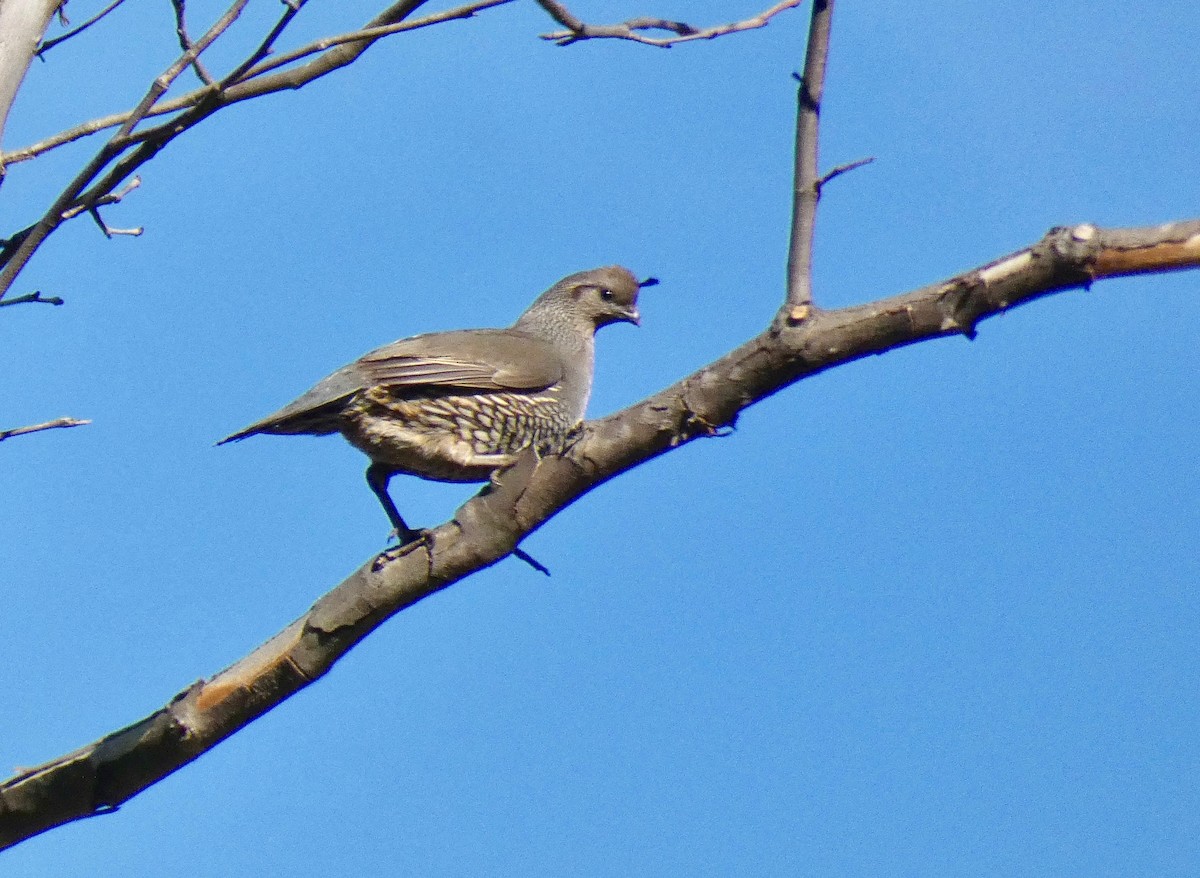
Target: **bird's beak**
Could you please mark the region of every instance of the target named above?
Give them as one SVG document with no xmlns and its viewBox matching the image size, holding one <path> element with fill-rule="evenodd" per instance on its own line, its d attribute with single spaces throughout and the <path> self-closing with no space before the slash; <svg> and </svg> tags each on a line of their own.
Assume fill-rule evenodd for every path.
<svg viewBox="0 0 1200 878">
<path fill-rule="evenodd" d="M 621 319 L 634 325 L 640 327 L 640 314 L 636 307 L 634 307 L 626 310 L 623 317 Z"/>
</svg>

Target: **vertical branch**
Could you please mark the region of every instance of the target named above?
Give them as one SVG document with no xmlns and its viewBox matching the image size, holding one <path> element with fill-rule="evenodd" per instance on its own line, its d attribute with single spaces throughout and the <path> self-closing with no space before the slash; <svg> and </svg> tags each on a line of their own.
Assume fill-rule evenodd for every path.
<svg viewBox="0 0 1200 878">
<path fill-rule="evenodd" d="M 817 204 L 820 193 L 820 179 L 818 175 L 819 116 L 824 84 L 834 0 L 814 0 L 803 73 L 799 79 L 795 148 L 793 209 L 787 273 L 788 321 L 797 323 L 806 317 L 812 304 L 812 254 Z"/>
</svg>

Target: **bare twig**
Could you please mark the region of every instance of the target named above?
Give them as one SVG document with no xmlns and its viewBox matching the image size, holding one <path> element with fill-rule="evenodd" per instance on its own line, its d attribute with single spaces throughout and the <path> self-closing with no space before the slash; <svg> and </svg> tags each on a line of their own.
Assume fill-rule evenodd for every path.
<svg viewBox="0 0 1200 878">
<path fill-rule="evenodd" d="M 58 306 L 64 304 L 64 300 L 56 296 L 48 297 L 42 295 L 40 291 L 33 291 L 35 292 L 8 299 L 0 299 L 0 307 L 29 303 L 43 303 Z"/>
<path fill-rule="evenodd" d="M 16 436 L 53 429 L 75 427 L 90 424 L 91 420 L 63 417 L 35 425 L 13 428 L 0 431 L 0 442 Z"/>
<path fill-rule="evenodd" d="M 238 18 L 249 0 L 236 0 L 203 36 L 165 71 L 156 78 L 142 100 L 121 126 L 110 142 L 111 146 L 119 148 L 125 138 L 146 115 L 179 75 Z"/>
<path fill-rule="evenodd" d="M 469 18 L 486 9 L 510 3 L 516 0 L 480 0 L 456 8 L 414 20 L 367 27 L 340 35 L 324 38 L 290 51 L 278 55 L 248 71 L 242 78 L 242 82 L 248 82 L 268 72 L 285 66 L 305 57 L 324 52 L 336 46 L 364 41 L 373 42 L 385 36 L 423 28 L 450 21 Z"/>
<path fill-rule="evenodd" d="M 667 47 L 684 42 L 714 38 L 728 34 L 765 27 L 774 16 L 785 10 L 801 5 L 806 0 L 785 0 L 754 16 L 737 22 L 701 28 L 682 22 L 654 17 L 639 17 L 613 25 L 593 25 L 583 22 L 558 0 L 537 0 L 540 6 L 566 30 L 539 35 L 543 39 L 564 46 L 588 39 L 624 39 L 659 47 Z M 676 37 L 658 38 L 642 36 L 639 31 L 661 30 L 675 33 Z"/>
<path fill-rule="evenodd" d="M 128 145 L 125 139 L 179 74 L 238 17 L 248 0 L 236 0 L 199 41 L 156 79 L 137 107 L 124 121 L 119 129 L 67 186 L 39 221 L 24 233 L 20 244 L 11 253 L 0 274 L 0 296 L 10 289 L 15 279 L 41 244 L 64 220 L 65 214 L 78 206 L 90 211 L 138 167 L 149 159 L 169 141 L 218 108 L 212 101 L 202 102 L 175 119 L 172 130 L 155 142 L 139 144 L 132 154 L 116 164 L 113 170 L 101 178 L 100 183 L 87 188 Z"/>
<path fill-rule="evenodd" d="M 787 298 L 785 319 L 792 323 L 806 319 L 812 310 L 812 250 L 815 231 L 816 211 L 820 193 L 820 180 L 818 175 L 819 119 L 827 61 L 834 0 L 814 0 L 806 51 L 803 75 L 798 77 L 796 131 L 795 129 L 793 203 L 790 241 L 787 266 Z"/>
<path fill-rule="evenodd" d="M 135 176 L 118 191 L 110 193 L 96 199 L 90 206 L 78 205 L 63 212 L 63 220 L 71 219 L 86 211 L 94 210 L 98 207 L 118 203 L 132 191 L 140 187 L 142 178 Z"/>
<path fill-rule="evenodd" d="M 37 49 L 35 54 L 44 60 L 44 54 L 55 46 L 77 35 L 102 19 L 122 4 L 126 0 L 114 0 L 109 5 L 94 16 L 69 32 L 48 40 L 44 40 Z M 66 20 L 62 16 L 65 3 L 59 9 L 61 22 Z"/>
<path fill-rule="evenodd" d="M 255 51 L 232 71 L 223 78 L 222 88 L 241 80 L 244 74 L 265 58 L 272 50 L 273 45 L 295 16 L 308 0 L 283 0 L 285 10 L 275 25 Z"/>
<path fill-rule="evenodd" d="M 185 0 L 172 0 L 176 21 L 176 30 L 181 50 L 186 53 L 193 48 L 193 44 L 188 33 L 186 22 Z M 214 80 L 197 56 L 192 63 L 192 67 L 200 81 L 206 85 L 212 85 Z"/>
<path fill-rule="evenodd" d="M 360 30 L 319 40 L 298 49 L 283 53 L 261 63 L 243 75 L 241 82 L 229 86 L 222 95 L 222 104 L 227 105 L 288 89 L 296 89 L 351 62 L 376 41 L 386 36 L 451 21 L 469 18 L 483 10 L 510 3 L 516 0 L 482 0 L 412 21 L 402 21 L 426 0 L 409 0 L 394 5 Z M 126 123 L 133 110 L 90 120 L 35 143 L 0 156 L 0 165 L 13 164 L 29 160 L 66 144 L 106 129 Z M 147 118 L 187 109 L 211 98 L 211 88 L 200 88 L 175 98 L 161 101 L 144 114 Z M 267 76 L 265 74 L 311 55 L 320 56 L 301 67 Z"/>
<path fill-rule="evenodd" d="M 232 103 L 287 88 L 295 88 L 350 63 L 385 33 L 358 35 L 348 42 L 334 46 L 299 68 L 267 74 L 270 64 L 258 63 L 302 3 L 297 0 L 288 3 L 289 9 L 257 50 L 233 72 L 253 81 L 230 84 L 227 79 L 184 96 L 184 110 L 163 124 L 141 131 L 134 130 L 142 118 L 173 110 L 158 103 L 173 81 L 234 21 L 249 0 L 236 0 L 214 25 L 154 82 L 134 111 L 120 116 L 119 129 L 72 181 L 38 223 L 11 237 L 0 251 L 0 295 L 9 288 L 37 248 L 65 220 L 85 210 L 91 214 L 106 235 L 139 233 L 141 229 L 113 229 L 95 211 L 95 207 L 110 201 L 114 189 L 176 137 L 221 108 Z M 512 0 L 484 0 L 399 27 L 394 26 L 423 5 L 427 0 L 398 0 L 372 20 L 364 30 L 387 28 L 393 32 L 473 15 L 476 11 Z"/>
<path fill-rule="evenodd" d="M 823 187 L 828 183 L 837 177 L 854 170 L 874 162 L 875 157 L 867 157 L 836 166 L 821 176 L 817 182 L 818 194 L 819 195 Z"/>
<path fill-rule="evenodd" d="M 99 207 L 117 203 L 133 190 L 141 185 L 141 179 L 135 176 L 118 191 L 100 195 L 90 204 L 86 198 L 81 197 L 75 205 L 64 210 L 61 216 L 62 221 L 66 221 Z M 0 266 L 7 264 L 17 250 L 38 227 L 37 223 L 15 233 L 6 239 L 0 239 Z M 141 230 L 124 230 L 110 229 L 105 234 L 140 234 Z"/>
<path fill-rule="evenodd" d="M 144 227 L 121 228 L 113 227 L 108 225 L 101 215 L 98 208 L 93 206 L 87 210 L 96 224 L 106 238 L 111 239 L 116 236 L 132 236 L 134 237 L 142 235 L 144 231 Z"/>
</svg>

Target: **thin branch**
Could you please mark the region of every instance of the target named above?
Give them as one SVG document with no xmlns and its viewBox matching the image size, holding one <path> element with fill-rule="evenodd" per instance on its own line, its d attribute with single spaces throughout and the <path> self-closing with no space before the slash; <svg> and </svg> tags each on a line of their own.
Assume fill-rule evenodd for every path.
<svg viewBox="0 0 1200 878">
<path fill-rule="evenodd" d="M 280 54 L 250 70 L 243 78 L 242 82 L 248 82 L 268 72 L 292 63 L 305 57 L 324 52 L 336 46 L 364 41 L 373 42 L 385 36 L 423 28 L 454 20 L 467 19 L 486 9 L 510 3 L 516 0 L 480 0 L 459 7 L 415 20 L 367 27 L 340 35 L 324 38 L 285 53 Z"/>
<path fill-rule="evenodd" d="M 480 11 L 514 2 L 516 0 L 481 0 L 410 22 L 402 21 L 426 0 L 409 0 L 392 5 L 361 30 L 316 41 L 306 46 L 274 57 L 247 72 L 239 83 L 230 86 L 222 95 L 222 106 L 285 90 L 298 88 L 352 62 L 376 41 L 386 36 L 455 20 L 470 18 Z M 26 161 L 79 139 L 126 122 L 133 111 L 127 111 L 87 121 L 43 140 L 0 156 L 0 166 Z M 211 88 L 201 88 L 172 99 L 161 101 L 145 114 L 147 118 L 190 108 L 211 97 Z M 268 72 L 314 54 L 320 55 L 301 67 L 267 76 Z"/>
<path fill-rule="evenodd" d="M 186 68 L 222 34 L 226 31 L 239 16 L 249 0 L 236 0 L 198 41 L 181 55 L 169 68 L 156 78 L 142 100 L 121 126 L 110 142 L 115 146 L 120 146 L 122 141 L 146 115 L 162 95 Z"/>
<path fill-rule="evenodd" d="M 126 0 L 115 0 L 109 5 L 90 19 L 71 31 L 49 40 L 44 40 L 34 53 L 44 61 L 44 54 L 57 45 L 77 35 L 102 19 L 122 4 Z M 61 17 L 65 2 L 59 9 Z"/>
<path fill-rule="evenodd" d="M 240 81 L 247 72 L 266 57 L 272 50 L 274 44 L 299 11 L 308 0 L 282 0 L 285 10 L 280 18 L 255 51 L 237 67 L 223 78 L 222 88 Z"/>
<path fill-rule="evenodd" d="M 116 236 L 127 236 L 136 237 L 144 234 L 144 228 L 139 226 L 130 228 L 119 228 L 110 226 L 102 217 L 97 207 L 90 207 L 88 212 L 102 233 L 106 238 L 111 239 Z"/>
<path fill-rule="evenodd" d="M 794 323 L 806 319 L 812 310 L 812 253 L 815 230 L 817 204 L 821 195 L 818 166 L 820 105 L 822 99 L 827 63 L 834 0 L 813 0 L 813 5 L 803 75 L 798 77 L 796 126 L 795 133 L 792 219 L 787 268 L 787 321 Z"/>
<path fill-rule="evenodd" d="M 185 0 L 172 0 L 176 21 L 176 31 L 181 50 L 186 53 L 193 48 L 193 44 L 188 33 L 186 22 Z M 192 62 L 192 67 L 200 81 L 206 85 L 211 85 L 215 82 L 197 56 Z"/>
<path fill-rule="evenodd" d="M 179 135 L 226 105 L 285 88 L 295 88 L 354 61 L 380 36 L 361 37 L 323 52 L 320 56 L 296 69 L 264 75 L 252 69 L 245 75 L 255 80 L 226 86 L 225 81 L 193 93 L 194 103 L 167 122 L 137 133 L 133 130 L 142 119 L 155 113 L 155 107 L 172 82 L 234 21 L 249 0 L 237 0 L 210 30 L 154 81 L 137 107 L 122 119 L 119 129 L 67 187 L 37 224 L 11 237 L 0 252 L 5 261 L 0 272 L 0 296 L 9 289 L 34 252 L 63 221 L 87 209 L 107 236 L 140 233 L 140 229 L 113 229 L 95 211 L 125 179 Z M 473 15 L 476 10 L 502 4 L 512 0 L 485 0 L 392 30 L 409 29 Z M 393 25 L 423 5 L 427 0 L 399 0 L 368 24 L 368 28 Z M 293 16 L 286 13 L 249 61 L 262 56 Z"/>
<path fill-rule="evenodd" d="M 24 236 L 0 271 L 0 296 L 10 289 L 17 276 L 43 242 L 65 220 L 67 212 L 76 207 L 91 210 L 141 164 L 148 160 L 171 139 L 217 109 L 210 101 L 201 103 L 175 120 L 175 128 L 169 135 L 152 145 L 142 144 L 133 151 L 137 161 L 126 160 L 117 164 L 120 174 L 110 173 L 101 178 L 101 184 L 84 190 L 128 146 L 123 141 L 180 73 L 236 19 L 249 0 L 236 0 L 229 8 L 194 46 L 186 52 L 154 81 L 142 100 L 117 131 L 66 187 L 43 216 Z"/>
<path fill-rule="evenodd" d="M 131 192 L 141 186 L 141 177 L 133 177 L 127 184 L 118 191 L 110 193 L 96 199 L 90 206 L 78 205 L 63 212 L 63 220 L 71 219 L 86 211 L 92 211 L 101 206 L 119 203 Z"/>
<path fill-rule="evenodd" d="M 14 428 L 0 431 L 0 442 L 16 436 L 53 429 L 75 427 L 90 424 L 91 420 L 83 419 L 76 419 L 68 417 L 64 417 L 34 425 Z"/>
<path fill-rule="evenodd" d="M 818 196 L 825 185 L 837 177 L 872 163 L 876 160 L 875 157 L 867 157 L 836 166 L 821 176 L 817 182 Z"/>
<path fill-rule="evenodd" d="M 816 313 L 800 325 L 770 328 L 704 368 L 647 399 L 609 417 L 585 423 L 580 440 L 556 457 L 527 453 L 421 542 L 378 563 L 373 559 L 317 601 L 307 613 L 231 667 L 184 690 L 156 713 L 63 757 L 22 772 L 0 784 L 0 850 L 60 824 L 109 811 L 191 761 L 328 672 L 334 663 L 392 615 L 512 553 L 519 540 L 589 491 L 625 471 L 699 438 L 718 435 L 746 408 L 807 377 L 860 358 L 947 335 L 972 334 L 979 321 L 1036 298 L 1115 276 L 1200 267 L 1200 220 L 1155 227 L 1105 230 L 1089 225 L 1053 229 L 1038 243 L 948 280 L 895 297 L 853 307 Z"/>
<path fill-rule="evenodd" d="M 28 294 L 6 299 L 0 299 L 0 307 L 30 303 L 41 303 L 59 306 L 64 304 L 64 300 L 56 296 L 43 296 L 39 290 Z"/>
<path fill-rule="evenodd" d="M 754 16 L 737 22 L 701 28 L 683 22 L 653 17 L 641 17 L 610 25 L 593 25 L 583 22 L 558 0 L 537 0 L 538 4 L 558 23 L 567 30 L 539 35 L 542 39 L 553 42 L 562 47 L 587 39 L 623 39 L 659 47 L 668 47 L 685 42 L 714 38 L 733 33 L 765 27 L 773 17 L 784 11 L 801 5 L 806 0 L 785 0 Z M 642 36 L 640 32 L 658 30 L 674 33 L 676 37 L 660 38 Z"/>
</svg>

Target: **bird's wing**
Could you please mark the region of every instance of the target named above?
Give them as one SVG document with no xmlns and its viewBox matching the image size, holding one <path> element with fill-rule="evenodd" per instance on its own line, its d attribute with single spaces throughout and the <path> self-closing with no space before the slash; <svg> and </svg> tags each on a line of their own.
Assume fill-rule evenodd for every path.
<svg viewBox="0 0 1200 878">
<path fill-rule="evenodd" d="M 563 378 L 563 366 L 557 353 L 548 342 L 524 332 L 511 330 L 466 330 L 416 336 L 391 343 L 334 372 L 290 404 L 223 440 L 218 445 L 259 433 L 307 433 L 320 435 L 337 431 L 337 413 L 346 400 L 360 391 L 377 386 L 418 389 L 423 387 L 491 391 L 513 390 L 536 391 L 551 387 Z"/>
<path fill-rule="evenodd" d="M 556 351 L 548 342 L 519 330 L 468 330 L 424 335 L 400 340 L 365 355 L 355 365 L 369 386 L 408 387 L 454 387 L 477 390 L 542 390 L 559 382 L 563 376 L 563 365 Z"/>
</svg>

